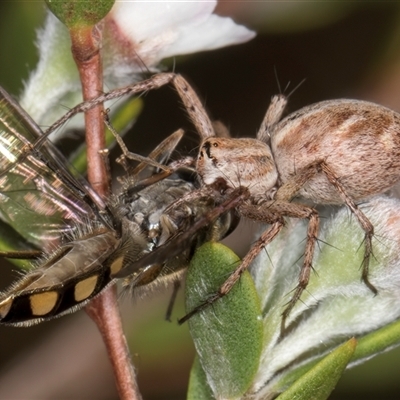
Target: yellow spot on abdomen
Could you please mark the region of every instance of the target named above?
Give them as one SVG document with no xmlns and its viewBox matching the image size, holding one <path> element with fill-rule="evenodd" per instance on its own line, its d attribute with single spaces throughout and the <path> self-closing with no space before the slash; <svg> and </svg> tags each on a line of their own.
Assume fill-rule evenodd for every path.
<svg viewBox="0 0 400 400">
<path fill-rule="evenodd" d="M 37 316 L 44 316 L 51 312 L 54 308 L 57 302 L 58 298 L 58 293 L 55 291 L 46 292 L 42 293 L 34 294 L 29 297 L 32 315 Z"/>
<path fill-rule="evenodd" d="M 75 285 L 74 298 L 76 302 L 80 302 L 87 299 L 88 298 L 92 295 L 96 287 L 96 286 L 98 279 L 98 275 L 95 275 L 81 281 Z"/>
<path fill-rule="evenodd" d="M 110 271 L 112 276 L 116 274 L 116 273 L 120 271 L 123 265 L 124 257 L 120 256 L 122 257 L 120 257 L 113 261 L 110 267 Z"/>
<path fill-rule="evenodd" d="M 12 297 L 8 297 L 0 303 L 0 318 L 3 319 L 7 316 L 10 310 L 11 306 L 13 302 L 13 298 Z"/>
</svg>

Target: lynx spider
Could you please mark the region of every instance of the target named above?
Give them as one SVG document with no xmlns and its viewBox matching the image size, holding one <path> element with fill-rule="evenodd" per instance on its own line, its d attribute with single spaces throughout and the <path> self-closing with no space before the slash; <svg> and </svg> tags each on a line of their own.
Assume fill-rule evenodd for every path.
<svg viewBox="0 0 400 400">
<path fill-rule="evenodd" d="M 101 102 L 129 94 L 134 94 L 158 88 L 172 82 L 202 140 L 196 168 L 204 185 L 224 184 L 229 187 L 246 187 L 250 193 L 250 198 L 245 198 L 235 207 L 241 216 L 270 224 L 243 259 L 241 264 L 216 293 L 179 321 L 183 322 L 194 314 L 228 293 L 261 250 L 276 237 L 284 225 L 284 216 L 309 220 L 303 263 L 299 276 L 299 282 L 282 314 L 281 333 L 285 332 L 287 318 L 309 282 L 313 256 L 319 228 L 319 216 L 317 210 L 309 206 L 289 202 L 299 195 L 319 204 L 346 204 L 356 217 L 364 233 L 365 252 L 362 264 L 362 280 L 373 293 L 377 295 L 377 290 L 367 277 L 372 248 L 373 225 L 357 206 L 356 202 L 390 189 L 400 178 L 400 115 L 377 104 L 354 100 L 335 100 L 322 102 L 303 108 L 280 121 L 287 102 L 283 95 L 274 96 L 255 139 L 245 138 L 236 139 L 216 137 L 212 124 L 197 95 L 182 76 L 172 73 L 161 73 L 134 85 L 107 93 L 89 102 L 78 105 L 47 131 L 53 131 L 72 115 L 86 110 Z M 166 252 L 161 249 L 129 266 L 125 273 L 131 272 L 145 264 L 159 259 Z M 195 226 L 186 233 L 187 238 L 194 233 Z M 207 218 L 199 224 L 206 223 Z"/>
</svg>

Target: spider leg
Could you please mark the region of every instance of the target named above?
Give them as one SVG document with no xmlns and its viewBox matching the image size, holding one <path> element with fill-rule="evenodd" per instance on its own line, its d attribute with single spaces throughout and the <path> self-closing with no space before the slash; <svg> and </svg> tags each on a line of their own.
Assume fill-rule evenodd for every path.
<svg viewBox="0 0 400 400">
<path fill-rule="evenodd" d="M 283 220 L 280 220 L 273 223 L 272 226 L 263 233 L 243 259 L 240 265 L 236 269 L 222 285 L 217 292 L 210 296 L 202 303 L 196 307 L 179 320 L 179 324 L 182 324 L 188 320 L 194 315 L 203 310 L 219 299 L 227 295 L 240 278 L 242 274 L 250 265 L 254 259 L 266 245 L 272 241 L 280 231 L 284 224 Z"/>
<path fill-rule="evenodd" d="M 362 280 L 371 291 L 376 295 L 378 292 L 374 285 L 368 280 L 369 270 L 369 263 L 372 252 L 372 239 L 374 232 L 373 225 L 349 195 L 337 176 L 329 165 L 324 161 L 319 160 L 298 171 L 294 177 L 282 185 L 278 190 L 276 194 L 275 199 L 283 201 L 290 201 L 300 190 L 304 185 L 318 173 L 322 172 L 337 191 L 343 202 L 355 216 L 364 232 L 364 241 L 365 251 L 361 267 L 362 269 Z M 293 297 L 283 314 L 284 320 L 294 306 L 293 299 L 300 297 L 302 290 L 296 288 Z M 300 279 L 299 284 L 303 281 Z M 307 248 L 306 253 L 307 256 Z"/>
<path fill-rule="evenodd" d="M 343 201 L 355 216 L 364 232 L 364 239 L 365 251 L 361 267 L 362 269 L 362 279 L 366 286 L 376 295 L 378 292 L 375 286 L 368 280 L 369 270 L 369 263 L 372 252 L 372 239 L 374 232 L 374 228 L 372 224 L 362 211 L 358 207 L 354 200 L 350 197 L 334 172 L 325 162 L 321 162 L 320 167 L 331 184 L 335 187 Z"/>
</svg>

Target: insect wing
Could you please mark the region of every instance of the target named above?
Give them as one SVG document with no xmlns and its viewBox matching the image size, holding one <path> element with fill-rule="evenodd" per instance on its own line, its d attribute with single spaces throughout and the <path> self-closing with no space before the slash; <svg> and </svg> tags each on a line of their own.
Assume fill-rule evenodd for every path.
<svg viewBox="0 0 400 400">
<path fill-rule="evenodd" d="M 70 223 L 80 221 L 93 215 L 92 208 L 85 199 L 91 197 L 87 194 L 88 190 L 84 184 L 73 177 L 65 167 L 66 162 L 52 145 L 47 141 L 40 149 L 36 149 L 31 145 L 43 134 L 34 122 L 4 90 L 0 88 L 0 217 L 17 231 L 21 233 L 23 237 L 36 246 L 42 247 L 55 241 L 61 233 L 71 229 Z"/>
</svg>

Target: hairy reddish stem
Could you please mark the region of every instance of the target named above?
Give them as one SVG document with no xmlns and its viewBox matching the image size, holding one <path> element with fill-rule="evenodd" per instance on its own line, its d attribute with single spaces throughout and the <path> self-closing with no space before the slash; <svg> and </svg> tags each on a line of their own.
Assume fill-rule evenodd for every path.
<svg viewBox="0 0 400 400">
<path fill-rule="evenodd" d="M 117 300 L 115 287 L 110 287 L 88 305 L 85 310 L 95 323 L 100 331 L 113 367 L 118 392 L 121 399 L 132 400 L 141 399 L 130 357 L 129 351 L 123 331 Z M 85 101 L 95 98 L 103 92 L 103 79 L 101 59 L 99 49 L 99 43 L 101 42 L 100 33 L 96 28 L 88 27 L 80 27 L 70 31 L 72 46 L 72 53 L 79 71 L 82 87 L 83 97 Z M 106 197 L 110 190 L 108 183 L 107 171 L 100 153 L 106 146 L 105 139 L 103 117 L 104 106 L 101 104 L 85 112 L 86 137 L 88 166 L 88 179 L 93 188 L 102 196 Z"/>
<path fill-rule="evenodd" d="M 93 33 L 92 29 L 83 28 L 71 33 L 72 47 L 72 52 L 79 71 L 82 87 L 83 99 L 86 101 L 94 98 L 103 92 L 103 78 L 101 59 L 98 44 L 99 40 Z M 99 151 L 104 149 L 106 145 L 105 140 L 103 117 L 104 106 L 100 104 L 84 113 L 85 119 L 86 134 L 88 169 L 88 179 L 94 189 L 103 197 L 107 196 L 109 192 L 107 172 L 102 158 Z"/>
<path fill-rule="evenodd" d="M 97 325 L 107 349 L 116 379 L 116 385 L 120 398 L 124 400 L 140 400 L 141 396 L 137 385 L 135 372 L 133 368 L 126 340 L 123 331 L 117 300 L 115 285 L 103 291 L 101 295 L 92 300 L 85 309 L 88 314 Z"/>
</svg>

